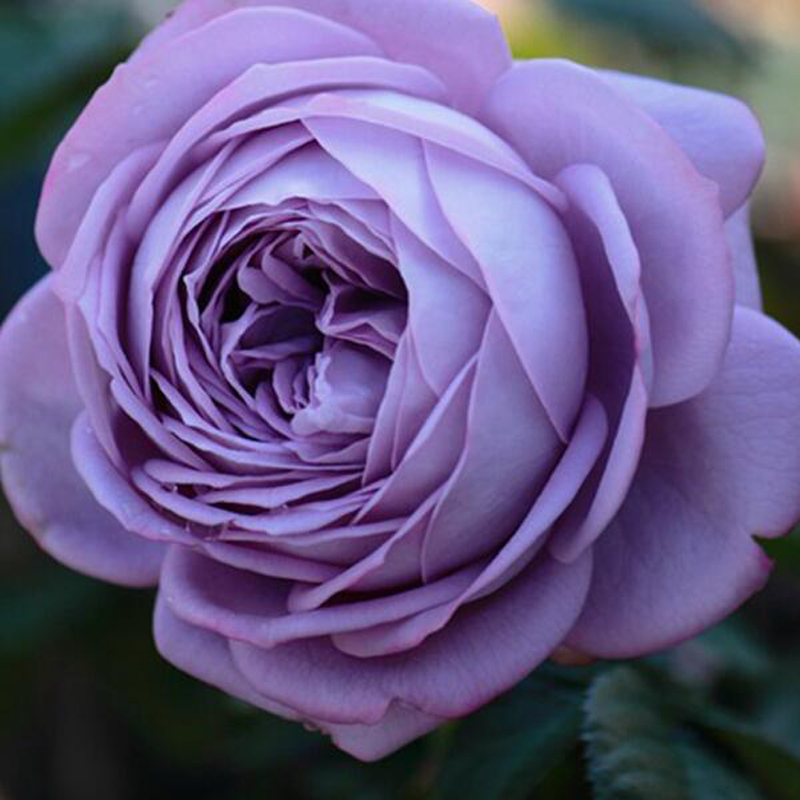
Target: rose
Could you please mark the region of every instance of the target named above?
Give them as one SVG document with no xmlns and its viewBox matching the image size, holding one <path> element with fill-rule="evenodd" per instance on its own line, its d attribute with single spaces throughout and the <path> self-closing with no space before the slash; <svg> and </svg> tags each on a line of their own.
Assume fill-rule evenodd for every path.
<svg viewBox="0 0 800 800">
<path fill-rule="evenodd" d="M 462 0 L 238 0 L 189 0 L 145 41 L 93 99 L 57 151 L 46 180 L 37 225 L 39 245 L 55 271 L 19 303 L 0 336 L 0 422 L 4 486 L 19 518 L 52 555 L 83 572 L 128 585 L 160 584 L 154 631 L 161 654 L 182 669 L 264 709 L 314 724 L 359 758 L 377 758 L 451 717 L 467 713 L 511 686 L 560 646 L 594 657 L 626 657 L 662 649 L 716 622 L 764 583 L 770 564 L 752 537 L 780 535 L 800 514 L 800 351 L 795 340 L 761 313 L 746 205 L 763 159 L 759 128 L 743 105 L 720 95 L 545 60 L 513 64 L 494 18 Z"/>
</svg>

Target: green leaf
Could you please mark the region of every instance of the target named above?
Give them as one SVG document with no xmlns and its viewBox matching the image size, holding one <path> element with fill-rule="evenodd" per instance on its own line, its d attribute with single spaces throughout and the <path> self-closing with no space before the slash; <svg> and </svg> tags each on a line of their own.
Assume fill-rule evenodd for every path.
<svg viewBox="0 0 800 800">
<path fill-rule="evenodd" d="M 98 610 L 104 608 L 110 593 L 103 584 L 57 567 L 48 565 L 35 575 L 27 575 L 25 582 L 8 582 L 0 590 L 0 657 L 17 657 L 32 652 L 60 638 L 88 618 L 96 617 Z"/>
<path fill-rule="evenodd" d="M 112 68 L 131 48 L 137 34 L 129 16 L 118 9 L 96 9 L 90 12 L 66 6 L 62 9 L 48 9 L 45 14 L 33 7 L 11 6 L 0 9 L 0 70 L 4 77 L 3 90 L 0 94 L 0 166 L 12 164 L 41 144 L 49 149 L 56 143 L 50 139 L 64 129 L 97 86 L 106 80 Z"/>
<path fill-rule="evenodd" d="M 4 89 L 0 102 L 0 114 L 5 117 L 19 104 L 60 83 L 65 73 L 83 68 L 112 42 L 119 39 L 121 30 L 129 30 L 126 19 L 118 13 L 95 12 L 90 15 L 50 11 L 47 16 L 35 13 L 32 9 L 11 6 L 0 9 L 0 64 L 5 76 Z"/>
<path fill-rule="evenodd" d="M 787 536 L 781 538 L 758 540 L 760 544 L 768 555 L 775 560 L 778 570 L 800 578 L 800 528 L 796 528 Z"/>
<path fill-rule="evenodd" d="M 800 745 L 796 752 L 785 746 L 769 739 L 753 728 L 721 714 L 706 715 L 700 722 L 700 726 L 720 743 L 734 753 L 739 759 L 757 779 L 769 798 L 776 800 L 797 800 L 800 783 Z"/>
<path fill-rule="evenodd" d="M 437 784 L 438 796 L 445 800 L 515 800 L 529 796 L 537 783 L 575 748 L 579 740 L 581 719 L 582 688 L 537 672 L 508 693 L 464 721 L 456 729 L 444 759 Z"/>
<path fill-rule="evenodd" d="M 707 55 L 715 53 L 745 59 L 749 54 L 747 46 L 692 0 L 671 0 L 667 2 L 632 2 L 628 0 L 556 0 L 556 7 L 574 16 L 598 26 L 603 26 L 628 35 L 632 34 L 650 46 L 679 52 L 685 56 L 693 51 Z"/>
<path fill-rule="evenodd" d="M 785 659 L 763 684 L 757 711 L 757 727 L 770 740 L 784 743 L 789 749 L 800 748 L 800 682 L 797 677 L 800 673 L 800 659 Z"/>
<path fill-rule="evenodd" d="M 694 741 L 688 734 L 684 734 L 684 738 L 678 740 L 675 745 L 677 753 L 683 765 L 689 790 L 688 797 L 695 798 L 708 798 L 712 800 L 723 797 L 727 800 L 761 800 L 761 796 L 753 785 L 745 778 L 736 773 L 721 761 L 698 741 Z"/>
<path fill-rule="evenodd" d="M 662 718 L 662 711 L 652 689 L 636 671 L 628 667 L 620 667 L 600 677 L 590 689 L 586 704 L 585 734 L 591 776 L 597 800 L 614 800 L 654 798 L 661 800 L 683 800 L 689 787 L 678 756 L 670 741 L 669 728 Z"/>
<path fill-rule="evenodd" d="M 728 800 L 758 800 L 759 796 L 749 781 L 687 729 L 657 686 L 630 666 L 621 666 L 600 676 L 591 688 L 587 697 L 585 732 L 591 779 L 594 787 L 596 800 L 714 800 L 719 797 Z"/>
</svg>

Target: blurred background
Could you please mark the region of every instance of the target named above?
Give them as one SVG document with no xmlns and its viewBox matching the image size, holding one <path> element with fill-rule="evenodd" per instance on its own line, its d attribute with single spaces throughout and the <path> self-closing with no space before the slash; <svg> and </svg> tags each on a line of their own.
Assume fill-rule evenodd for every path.
<svg viewBox="0 0 800 800">
<path fill-rule="evenodd" d="M 334 751 L 322 738 L 253 710 L 178 673 L 158 658 L 150 636 L 151 593 L 113 588 L 71 573 L 43 556 L 2 505 L 0 509 L 0 800 L 136 800 L 147 798 L 322 800 L 572 798 L 800 798 L 800 536 L 769 545 L 779 565 L 768 589 L 720 627 L 672 652 L 630 667 L 544 668 L 506 697 L 466 721 L 446 727 L 382 763 L 365 767 Z M 800 334 L 800 0 L 483 0 L 501 18 L 517 57 L 558 56 L 726 91 L 747 100 L 761 119 L 768 143 L 769 161 L 754 201 L 753 217 L 767 310 Z M 0 317 L 45 270 L 31 235 L 38 194 L 50 153 L 89 96 L 142 35 L 171 9 L 170 0 L 0 0 Z"/>
</svg>

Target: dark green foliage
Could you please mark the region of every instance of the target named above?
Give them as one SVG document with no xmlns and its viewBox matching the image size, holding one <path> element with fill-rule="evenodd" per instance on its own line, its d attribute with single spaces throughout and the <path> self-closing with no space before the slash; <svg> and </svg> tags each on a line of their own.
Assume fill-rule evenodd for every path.
<svg viewBox="0 0 800 800">
<path fill-rule="evenodd" d="M 456 729 L 443 764 L 439 783 L 441 800 L 522 800 L 539 781 L 575 747 L 581 723 L 582 688 L 535 674 L 515 689 L 461 723 Z"/>
<path fill-rule="evenodd" d="M 699 724 L 710 737 L 716 740 L 736 755 L 743 766 L 756 778 L 768 797 L 777 800 L 796 800 L 800 794 L 800 742 L 795 743 L 794 748 L 772 740 L 756 729 L 736 721 L 712 713 Z"/>
<path fill-rule="evenodd" d="M 784 538 L 768 540 L 762 540 L 761 544 L 765 551 L 775 560 L 782 571 L 790 572 L 800 578 L 800 530 L 796 530 Z"/>
<path fill-rule="evenodd" d="M 730 800 L 757 800 L 760 796 L 750 781 L 691 731 L 668 704 L 657 686 L 632 667 L 621 666 L 598 678 L 588 693 L 586 704 L 585 733 L 590 774 L 597 800 L 704 800 L 721 796 Z"/>
<path fill-rule="evenodd" d="M 50 150 L 94 89 L 107 78 L 116 63 L 125 57 L 135 42 L 138 31 L 122 5 L 109 4 L 108 10 L 88 11 L 66 4 L 59 10 L 9 3 L 0 7 L 0 73 L 3 77 L 0 99 L 0 169 L 5 168 L 21 157 Z"/>
<path fill-rule="evenodd" d="M 702 8 L 701 4 L 688 0 L 670 0 L 664 3 L 653 0 L 642 0 L 635 2 L 628 0 L 557 0 L 555 6 L 582 20 L 629 35 L 634 34 L 637 38 L 650 45 L 671 52 L 681 51 L 684 55 L 689 51 L 705 53 L 709 48 L 732 58 L 743 58 L 747 53 L 747 49 L 743 43 Z"/>
</svg>

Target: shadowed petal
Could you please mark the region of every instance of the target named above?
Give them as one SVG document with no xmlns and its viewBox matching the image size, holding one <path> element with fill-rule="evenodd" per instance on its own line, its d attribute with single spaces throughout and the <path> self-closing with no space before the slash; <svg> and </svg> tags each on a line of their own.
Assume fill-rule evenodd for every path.
<svg viewBox="0 0 800 800">
<path fill-rule="evenodd" d="M 181 620 L 171 611 L 162 594 L 157 599 L 154 616 L 154 635 L 156 646 L 162 657 L 183 671 L 235 697 L 275 714 L 297 721 L 301 717 L 289 709 L 268 699 L 254 689 L 238 670 L 230 654 L 227 639 L 210 631 L 199 628 Z"/>
<path fill-rule="evenodd" d="M 583 293 L 586 300 L 590 345 L 589 388 L 604 405 L 611 433 L 605 451 L 575 501 L 556 526 L 550 542 L 550 553 L 562 560 L 568 560 L 577 556 L 601 534 L 621 505 L 635 473 L 644 438 L 648 402 L 647 377 L 653 376 L 648 315 L 640 284 L 640 265 L 637 249 L 609 181 L 599 169 L 591 165 L 576 165 L 559 174 L 558 182 L 572 200 L 573 210 L 567 219 L 581 272 Z"/>
<path fill-rule="evenodd" d="M 381 721 L 375 725 L 342 725 L 330 724 L 322 726 L 322 730 L 330 734 L 333 741 L 339 748 L 363 761 L 376 761 L 446 722 L 445 718 L 430 715 L 400 703 L 393 703 Z"/>
<path fill-rule="evenodd" d="M 136 490 L 126 478 L 113 464 L 95 436 L 85 412 L 80 412 L 74 422 L 71 431 L 71 456 L 75 467 L 85 486 L 95 499 L 95 503 L 107 510 L 117 521 L 117 525 L 148 540 L 170 542 L 182 541 L 189 542 L 193 541 L 188 529 L 170 520 L 164 515 L 158 513 Z"/>
</svg>

